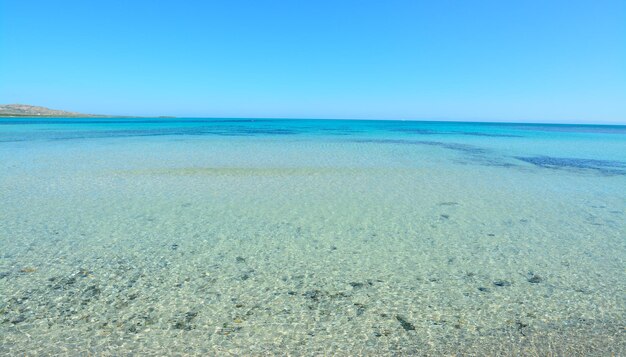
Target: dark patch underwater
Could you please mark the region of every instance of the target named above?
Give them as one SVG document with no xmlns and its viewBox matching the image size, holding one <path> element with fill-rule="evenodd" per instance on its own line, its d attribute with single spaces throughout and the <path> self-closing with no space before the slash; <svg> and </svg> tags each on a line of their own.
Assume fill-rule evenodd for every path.
<svg viewBox="0 0 626 357">
<path fill-rule="evenodd" d="M 520 135 L 508 134 L 493 134 L 489 133 L 471 132 L 456 132 L 453 134 L 459 134 L 467 136 L 471 136 L 490 137 L 500 137 L 511 138 L 515 138 L 524 137 Z"/>
<path fill-rule="evenodd" d="M 515 157 L 515 159 L 532 164 L 538 167 L 554 169 L 573 169 L 592 170 L 605 175 L 626 175 L 626 163 L 621 161 L 609 160 L 584 159 L 578 158 L 563 158 L 544 156 L 535 156 L 533 157 Z"/>
<path fill-rule="evenodd" d="M 419 145 L 437 146 L 443 148 L 466 153 L 478 155 L 479 154 L 486 154 L 488 150 L 478 147 L 466 144 L 453 143 L 449 143 L 437 141 L 423 141 L 395 139 L 362 139 L 360 140 L 355 140 L 355 142 L 362 143 L 369 143 L 392 144 Z"/>
<path fill-rule="evenodd" d="M 420 145 L 435 146 L 465 154 L 462 158 L 454 161 L 460 164 L 476 164 L 484 166 L 497 167 L 504 167 L 508 168 L 517 166 L 498 157 L 491 155 L 491 151 L 487 149 L 467 144 L 442 142 L 438 141 L 418 141 L 395 139 L 363 139 L 361 140 L 354 140 L 354 142 L 363 143 L 399 144 L 404 145 Z"/>
</svg>

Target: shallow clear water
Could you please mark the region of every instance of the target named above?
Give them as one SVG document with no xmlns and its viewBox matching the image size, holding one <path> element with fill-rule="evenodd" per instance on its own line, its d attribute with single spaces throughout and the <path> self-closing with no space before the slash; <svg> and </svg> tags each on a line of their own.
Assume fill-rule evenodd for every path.
<svg viewBox="0 0 626 357">
<path fill-rule="evenodd" d="M 491 354 L 624 355 L 626 344 L 626 126 L 602 126 L 407 122 L 387 121 L 139 119 L 72 119 L 2 118 L 0 128 L 0 354 L 209 354 L 263 355 L 268 354 L 322 355 Z"/>
</svg>

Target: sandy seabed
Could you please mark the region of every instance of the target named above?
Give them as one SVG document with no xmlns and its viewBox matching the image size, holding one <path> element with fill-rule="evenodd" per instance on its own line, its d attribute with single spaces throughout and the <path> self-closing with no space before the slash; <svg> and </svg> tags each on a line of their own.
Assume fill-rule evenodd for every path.
<svg viewBox="0 0 626 357">
<path fill-rule="evenodd" d="M 190 140 L 128 138 L 35 144 L 4 144 L 0 183 L 0 355 L 444 355 L 617 356 L 626 354 L 626 254 L 625 175 L 602 175 L 590 169 L 562 170 L 479 157 L 475 153 L 437 145 L 408 145 L 393 143 L 238 139 Z"/>
</svg>

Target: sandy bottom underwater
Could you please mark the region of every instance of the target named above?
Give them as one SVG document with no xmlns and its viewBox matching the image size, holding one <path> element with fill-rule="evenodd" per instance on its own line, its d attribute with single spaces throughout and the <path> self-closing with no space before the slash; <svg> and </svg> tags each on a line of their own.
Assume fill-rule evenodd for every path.
<svg viewBox="0 0 626 357">
<path fill-rule="evenodd" d="M 174 164 L 176 157 L 113 157 L 97 151 L 100 159 L 78 165 L 59 151 L 15 158 L 3 165 L 0 217 L 0 355 L 276 355 L 513 355 L 606 356 L 626 354 L 625 200 L 614 194 L 625 177 L 602 177 L 589 173 L 432 163 L 417 167 L 406 165 L 347 165 L 340 160 L 293 165 L 257 160 L 224 165 L 207 159 Z"/>
</svg>

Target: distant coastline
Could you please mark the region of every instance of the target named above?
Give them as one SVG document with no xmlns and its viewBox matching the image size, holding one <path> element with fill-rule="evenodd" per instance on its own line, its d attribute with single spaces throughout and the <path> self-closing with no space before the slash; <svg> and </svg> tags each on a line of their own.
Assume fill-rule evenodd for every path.
<svg viewBox="0 0 626 357">
<path fill-rule="evenodd" d="M 22 117 L 27 118 L 38 118 L 36 117 L 43 118 L 135 118 L 130 116 L 123 116 L 101 115 L 91 115 L 87 114 L 75 115 L 52 115 L 30 114 L 10 114 L 0 113 L 0 117 L 11 118 L 11 117 L 16 118 Z"/>
<path fill-rule="evenodd" d="M 0 104 L 0 117 L 30 117 L 53 118 L 123 118 L 136 117 L 134 116 L 105 115 L 97 114 L 89 114 L 52 109 L 46 107 L 21 104 Z"/>
</svg>

